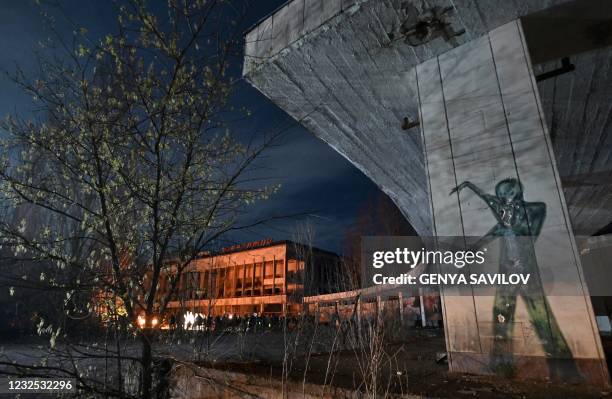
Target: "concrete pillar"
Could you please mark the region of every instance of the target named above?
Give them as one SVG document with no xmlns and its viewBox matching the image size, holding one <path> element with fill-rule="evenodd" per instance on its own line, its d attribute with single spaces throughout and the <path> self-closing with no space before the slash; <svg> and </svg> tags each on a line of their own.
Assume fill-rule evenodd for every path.
<svg viewBox="0 0 612 399">
<path fill-rule="evenodd" d="M 288 261 L 286 257 L 285 258 L 283 261 L 283 295 L 287 296 L 287 277 L 288 265 Z"/>
<path fill-rule="evenodd" d="M 427 319 L 423 295 L 420 295 L 419 298 L 420 308 L 421 320 L 421 324 L 424 329 L 427 325 Z"/>
<path fill-rule="evenodd" d="M 403 296 L 402 292 L 398 292 L 398 308 L 400 324 L 403 325 L 404 320 L 403 303 Z"/>
<path fill-rule="evenodd" d="M 339 302 L 335 300 L 334 307 L 335 316 L 336 324 L 334 327 L 341 325 L 340 324 L 340 319 L 339 306 Z"/>
<path fill-rule="evenodd" d="M 450 371 L 481 373 L 495 373 L 512 368 L 518 377 L 550 377 L 567 381 L 579 380 L 602 385 L 608 384 L 609 378 L 588 292 L 586 287 L 550 140 L 539 102 L 539 96 L 520 22 L 513 21 L 416 67 L 422 136 L 424 145 L 434 231 L 436 236 L 484 236 L 497 222 L 492 210 L 470 188 L 449 195 L 451 189 L 468 180 L 486 193 L 494 196 L 497 183 L 508 178 L 521 182 L 526 203 L 545 205 L 546 215 L 539 235 L 534 243 L 538 277 L 546 288 L 553 287 L 553 281 L 564 281 L 567 292 L 547 291 L 539 317 L 523 298 L 504 299 L 514 310 L 511 320 L 495 314 L 493 296 L 459 295 L 458 291 L 445 288 L 441 293 Z M 504 345 L 500 349 L 497 323 L 507 323 Z"/>
<path fill-rule="evenodd" d="M 237 295 L 237 290 L 238 270 L 238 265 L 236 264 L 234 264 L 234 266 L 230 268 L 233 269 L 232 291 L 232 297 L 236 297 Z"/>
<path fill-rule="evenodd" d="M 251 296 L 255 296 L 255 279 L 256 267 L 256 263 L 254 259 L 252 264 L 251 283 Z"/>
<path fill-rule="evenodd" d="M 276 276 L 275 278 L 276 270 L 276 265 L 275 267 L 276 262 L 275 258 L 273 258 L 272 265 L 272 287 L 271 291 L 272 295 L 276 295 Z"/>
<path fill-rule="evenodd" d="M 356 312 L 357 326 L 359 337 L 361 337 L 362 320 L 362 316 L 361 297 L 357 295 L 356 302 L 357 300 L 356 308 Z"/>
<path fill-rule="evenodd" d="M 243 268 L 242 272 L 243 276 L 242 285 L 242 296 L 245 296 L 246 279 L 246 261 L 243 261 Z"/>
</svg>

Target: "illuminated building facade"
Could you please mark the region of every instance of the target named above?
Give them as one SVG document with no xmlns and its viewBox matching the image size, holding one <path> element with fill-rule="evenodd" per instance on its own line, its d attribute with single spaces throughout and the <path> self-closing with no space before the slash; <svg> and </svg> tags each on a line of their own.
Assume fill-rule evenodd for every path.
<svg viewBox="0 0 612 399">
<path fill-rule="evenodd" d="M 190 264 L 182 274 L 177 291 L 168 304 L 168 308 L 173 314 L 181 315 L 187 312 L 213 316 L 236 315 L 295 315 L 302 311 L 302 297 L 341 291 L 343 286 L 341 275 L 341 262 L 339 256 L 333 253 L 288 241 L 273 242 L 269 239 L 256 242 L 225 248 L 218 253 L 202 256 Z M 160 287 L 160 298 L 168 290 L 170 274 L 161 276 Z"/>
</svg>

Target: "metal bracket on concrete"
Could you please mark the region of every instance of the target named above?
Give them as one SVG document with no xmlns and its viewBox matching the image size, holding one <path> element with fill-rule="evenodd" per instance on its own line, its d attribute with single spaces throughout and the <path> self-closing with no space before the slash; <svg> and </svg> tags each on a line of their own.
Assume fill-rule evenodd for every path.
<svg viewBox="0 0 612 399">
<path fill-rule="evenodd" d="M 541 74 L 536 76 L 536 81 L 541 81 L 555 77 L 575 70 L 575 65 L 571 63 L 569 57 L 564 57 L 561 61 L 561 67 Z"/>
</svg>

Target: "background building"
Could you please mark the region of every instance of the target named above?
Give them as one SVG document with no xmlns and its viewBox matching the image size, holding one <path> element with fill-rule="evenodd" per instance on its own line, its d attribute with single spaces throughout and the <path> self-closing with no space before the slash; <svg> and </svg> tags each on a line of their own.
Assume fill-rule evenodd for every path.
<svg viewBox="0 0 612 399">
<path fill-rule="evenodd" d="M 219 253 L 205 255 L 193 262 L 182 274 L 178 290 L 167 306 L 176 314 L 189 312 L 212 316 L 261 314 L 266 315 L 277 315 L 298 314 L 302 309 L 302 297 L 312 295 L 317 295 L 341 291 L 345 284 L 341 276 L 342 263 L 339 256 L 330 252 L 289 241 L 272 242 L 270 239 L 224 248 Z M 163 296 L 168 291 L 170 274 L 161 277 L 159 295 Z"/>
</svg>

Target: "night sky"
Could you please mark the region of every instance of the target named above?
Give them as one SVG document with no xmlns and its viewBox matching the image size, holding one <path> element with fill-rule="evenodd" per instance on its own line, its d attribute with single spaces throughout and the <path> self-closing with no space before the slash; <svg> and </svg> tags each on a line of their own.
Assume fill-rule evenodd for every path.
<svg viewBox="0 0 612 399">
<path fill-rule="evenodd" d="M 280 183 L 281 187 L 278 193 L 268 201 L 256 205 L 251 209 L 250 217 L 259 218 L 307 213 L 309 216 L 278 220 L 230 238 L 236 241 L 250 241 L 265 238 L 272 238 L 276 240 L 295 239 L 296 226 L 310 224 L 314 230 L 314 244 L 319 247 L 338 252 L 342 251 L 344 237 L 358 216 L 372 199 L 380 196 L 380 190 L 353 165 L 330 147 L 295 122 L 281 110 L 245 82 L 238 82 L 236 96 L 238 101 L 253 110 L 253 118 L 244 129 L 254 129 L 261 132 L 288 129 L 282 145 L 269 152 L 259 165 L 271 179 L 270 183 Z M 13 72 L 17 64 L 29 74 L 36 74 L 36 61 L 35 52 L 40 42 L 50 35 L 45 27 L 39 9 L 32 0 L 3 1 L 0 11 L 0 69 Z M 115 15 L 109 2 L 92 0 L 62 1 L 70 19 L 87 28 L 91 38 L 113 32 L 116 26 Z M 0 116 L 4 117 L 8 113 L 18 113 L 25 116 L 32 111 L 30 100 L 3 76 L 0 82 Z M 286 0 L 257 0 L 249 13 L 244 28 L 251 26 L 283 4 Z M 58 18 L 57 28 L 65 35 L 71 36 L 71 28 L 68 23 L 62 24 L 63 18 Z M 159 6 L 163 7 L 166 1 L 159 1 Z"/>
</svg>

